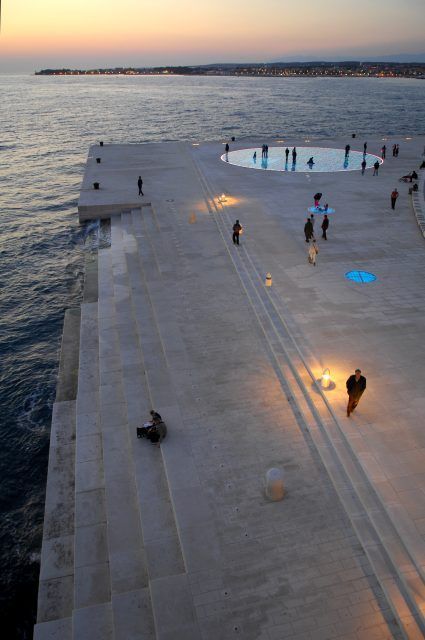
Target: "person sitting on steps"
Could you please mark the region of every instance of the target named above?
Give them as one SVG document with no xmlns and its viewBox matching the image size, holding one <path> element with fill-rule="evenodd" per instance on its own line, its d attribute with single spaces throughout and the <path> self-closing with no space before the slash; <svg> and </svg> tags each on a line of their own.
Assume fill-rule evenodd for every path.
<svg viewBox="0 0 425 640">
<path fill-rule="evenodd" d="M 141 427 L 137 427 L 137 438 L 147 438 L 151 443 L 159 445 L 160 443 L 165 437 L 167 433 L 167 429 L 165 424 L 162 419 L 161 415 L 157 412 L 153 410 L 150 411 L 151 420 L 147 422 Z"/>
</svg>

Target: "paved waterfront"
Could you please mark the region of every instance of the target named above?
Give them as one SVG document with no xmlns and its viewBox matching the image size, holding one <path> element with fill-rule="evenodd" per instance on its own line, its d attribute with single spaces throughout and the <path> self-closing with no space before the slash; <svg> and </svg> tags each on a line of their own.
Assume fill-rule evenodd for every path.
<svg viewBox="0 0 425 640">
<path fill-rule="evenodd" d="M 425 247 L 404 186 L 396 178 L 419 166 L 424 139 L 400 140 L 400 158 L 388 158 L 377 177 L 359 172 L 318 174 L 259 172 L 222 163 L 222 144 L 118 146 L 92 149 L 92 157 L 102 153 L 101 166 L 90 160 L 80 204 L 89 208 L 97 198 L 112 207 L 127 209 L 112 219 L 112 247 L 99 251 L 99 301 L 82 304 L 80 376 L 76 412 L 77 504 L 74 541 L 69 535 L 55 546 L 74 544 L 74 559 L 61 572 L 61 556 L 54 557 L 54 544 L 46 540 L 42 561 L 45 593 L 69 593 L 67 604 L 42 608 L 37 638 L 51 638 L 60 625 L 62 638 L 117 638 L 288 640 L 422 638 L 425 500 L 423 332 Z M 334 209 L 327 241 L 319 241 L 318 267 L 309 266 L 302 227 L 317 190 Z M 135 438 L 135 431 L 153 404 L 169 425 L 169 435 L 159 450 Z M 345 379 L 359 365 L 368 379 L 368 388 L 354 416 L 345 418 Z M 272 466 L 284 469 L 287 494 L 283 502 L 270 503 L 264 497 L 264 473 Z M 350 269 L 364 269 L 377 275 L 375 283 L 359 285 L 343 278 Z M 329 366 L 335 388 L 321 395 L 313 382 Z M 245 229 L 240 248 L 231 244 L 231 224 L 239 217 Z M 389 194 L 396 185 L 401 194 L 394 213 L 390 208 Z M 137 175 L 143 175 L 145 198 L 135 196 Z M 344 147 L 347 141 L 314 141 L 314 145 Z M 368 152 L 379 152 L 382 140 L 368 140 Z M 262 284 L 267 272 L 274 278 L 271 291 Z M 101 182 L 101 194 L 89 189 L 95 178 Z M 228 195 L 225 204 L 216 200 L 221 193 Z"/>
</svg>

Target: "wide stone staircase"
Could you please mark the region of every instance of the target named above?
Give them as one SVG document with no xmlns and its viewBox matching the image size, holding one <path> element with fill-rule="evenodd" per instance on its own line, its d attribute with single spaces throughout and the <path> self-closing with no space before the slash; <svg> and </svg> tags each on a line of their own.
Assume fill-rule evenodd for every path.
<svg viewBox="0 0 425 640">
<path fill-rule="evenodd" d="M 127 211 L 112 219 L 111 248 L 99 250 L 99 302 L 82 304 L 79 372 L 75 424 L 75 512 L 72 556 L 73 562 L 73 599 L 68 601 L 67 617 L 59 619 L 55 611 L 50 622 L 36 625 L 35 638 L 88 639 L 193 639 L 200 638 L 188 576 L 188 568 L 194 570 L 213 564 L 214 537 L 212 524 L 193 462 L 165 356 L 163 338 L 170 347 L 169 357 L 182 354 L 183 345 L 169 312 L 170 299 L 165 299 L 162 276 L 180 260 L 174 246 L 165 265 L 159 257 L 167 248 L 152 209 Z M 166 416 L 169 434 L 163 446 L 157 447 L 136 438 L 136 428 L 148 419 L 152 407 Z M 167 327 L 163 337 L 160 331 L 162 310 Z"/>
<path fill-rule="evenodd" d="M 71 565 L 64 573 L 71 582 L 72 603 L 36 626 L 35 640 L 59 638 L 63 640 L 152 640 L 197 640 L 202 637 L 196 614 L 191 576 L 214 568 L 219 560 L 217 525 L 196 465 L 191 440 L 182 423 L 191 419 L 191 406 L 196 404 L 196 380 L 190 397 L 182 396 L 183 391 L 176 387 L 174 372 L 190 381 L 190 363 L 176 313 L 187 304 L 185 288 L 177 286 L 180 279 L 197 281 L 189 255 L 196 250 L 197 234 L 188 235 L 171 202 L 124 212 L 111 220 L 111 247 L 99 251 L 99 302 L 82 304 L 78 392 L 75 410 L 75 510 Z M 318 398 L 310 400 L 308 372 L 286 329 L 282 310 L 272 292 L 265 292 L 256 258 L 245 249 L 231 258 L 265 338 L 278 377 L 293 409 L 310 434 L 389 602 L 405 639 L 422 638 L 422 594 L 419 569 L 377 496 L 328 407 Z M 152 407 L 166 418 L 169 434 L 160 448 L 136 437 L 136 428 L 148 419 Z M 218 235 L 226 236 L 231 221 L 227 212 L 210 200 L 210 213 L 217 217 Z M 218 236 L 213 224 L 208 231 Z"/>
</svg>

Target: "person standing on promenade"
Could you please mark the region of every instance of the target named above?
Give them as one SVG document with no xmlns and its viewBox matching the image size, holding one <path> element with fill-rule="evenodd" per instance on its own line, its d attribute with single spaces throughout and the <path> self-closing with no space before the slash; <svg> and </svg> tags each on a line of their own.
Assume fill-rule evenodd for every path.
<svg viewBox="0 0 425 640">
<path fill-rule="evenodd" d="M 378 160 L 374 163 L 374 169 L 373 176 L 378 175 L 379 169 L 380 164 Z"/>
<path fill-rule="evenodd" d="M 384 144 L 381 149 L 381 158 L 384 159 L 386 158 L 386 145 Z"/>
<path fill-rule="evenodd" d="M 317 209 L 319 206 L 320 200 L 322 196 L 322 193 L 320 192 L 318 192 L 313 196 L 314 200 L 314 205 Z"/>
<path fill-rule="evenodd" d="M 399 155 L 399 144 L 396 144 L 395 155 L 395 157 L 398 157 Z"/>
<path fill-rule="evenodd" d="M 257 154 L 257 153 L 255 150 L 253 156 L 253 161 L 256 162 Z"/>
<path fill-rule="evenodd" d="M 327 215 L 325 213 L 322 223 L 321 227 L 322 231 L 322 238 L 325 240 L 327 240 L 327 232 L 329 225 L 329 220 Z"/>
<path fill-rule="evenodd" d="M 294 147 L 292 151 L 292 158 L 293 164 L 296 164 L 297 154 L 296 147 Z"/>
<path fill-rule="evenodd" d="M 141 177 L 139 175 L 137 183 L 139 192 L 138 193 L 139 197 L 141 194 L 142 196 L 144 195 L 143 192 L 142 187 L 143 189 L 143 181 Z"/>
<path fill-rule="evenodd" d="M 345 158 L 347 159 L 349 155 L 350 149 L 351 148 L 350 145 L 347 144 L 345 147 Z"/>
<path fill-rule="evenodd" d="M 285 150 L 285 153 L 286 163 L 288 163 L 288 157 L 290 152 L 288 146 Z"/>
<path fill-rule="evenodd" d="M 268 158 L 268 152 L 269 148 L 267 144 L 265 146 L 265 157 Z"/>
<path fill-rule="evenodd" d="M 364 158 L 361 164 L 361 174 L 364 175 L 367 164 L 365 159 Z"/>
<path fill-rule="evenodd" d="M 226 155 L 229 153 L 230 147 L 228 143 L 226 143 L 225 147 L 225 151 Z"/>
<path fill-rule="evenodd" d="M 397 189 L 394 189 L 391 193 L 391 206 L 392 210 L 394 210 L 397 199 L 399 195 L 399 193 Z"/>
<path fill-rule="evenodd" d="M 363 155 L 366 155 L 367 151 L 367 142 L 365 142 L 363 146 Z"/>
<path fill-rule="evenodd" d="M 350 376 L 346 382 L 346 386 L 348 395 L 349 396 L 347 408 L 347 418 L 354 411 L 358 404 L 362 395 L 366 388 L 366 378 L 361 375 L 361 369 L 356 369 L 354 374 Z"/>
<path fill-rule="evenodd" d="M 307 243 L 309 243 L 310 239 L 312 239 L 314 235 L 314 232 L 313 225 L 310 218 L 307 218 L 306 225 L 305 223 L 304 230 L 305 238 Z"/>
<path fill-rule="evenodd" d="M 242 231 L 242 227 L 238 219 L 237 219 L 234 225 L 233 226 L 233 234 L 232 236 L 233 244 L 238 245 L 239 245 L 239 237 Z"/>
</svg>

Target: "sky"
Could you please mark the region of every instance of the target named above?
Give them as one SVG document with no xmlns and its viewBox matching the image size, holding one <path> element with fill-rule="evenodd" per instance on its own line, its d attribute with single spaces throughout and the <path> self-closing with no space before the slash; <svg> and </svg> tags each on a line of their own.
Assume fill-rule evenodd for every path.
<svg viewBox="0 0 425 640">
<path fill-rule="evenodd" d="M 424 60 L 425 44 L 425 0 L 114 0 L 2 0 L 2 25 L 0 37 L 0 72 L 29 71 L 51 67 L 152 66 L 158 65 L 203 64 L 218 62 L 247 62 L 304 59 L 366 59 L 371 56 L 419 53 Z"/>
</svg>

